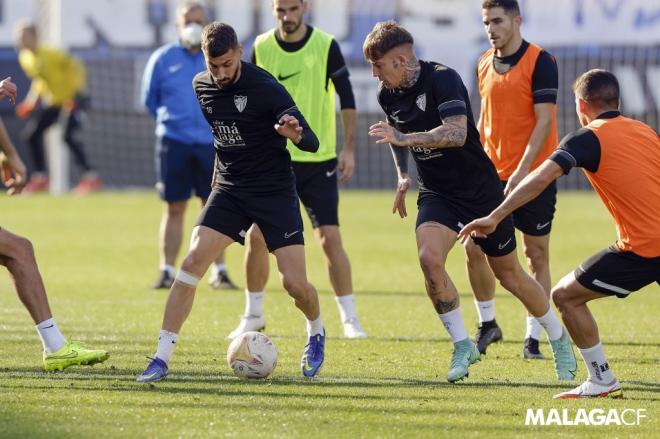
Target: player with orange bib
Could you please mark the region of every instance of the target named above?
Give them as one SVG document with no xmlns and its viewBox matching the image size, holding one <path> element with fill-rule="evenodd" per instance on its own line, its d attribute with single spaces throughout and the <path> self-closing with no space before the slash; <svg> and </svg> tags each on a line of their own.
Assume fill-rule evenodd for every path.
<svg viewBox="0 0 660 439">
<path fill-rule="evenodd" d="M 551 183 L 574 167 L 581 167 L 615 221 L 618 238 L 615 244 L 587 259 L 573 272 L 562 278 L 552 291 L 552 297 L 572 338 L 578 347 L 589 375 L 588 379 L 575 389 L 555 395 L 556 398 L 622 397 L 622 390 L 607 362 L 594 318 L 586 305 L 590 301 L 610 296 L 625 298 L 631 293 L 660 280 L 660 223 L 657 218 L 660 205 L 660 141 L 657 133 L 642 122 L 624 117 L 619 111 L 619 85 L 615 76 L 608 71 L 596 69 L 585 73 L 577 79 L 573 87 L 576 97 L 576 109 L 582 128 L 568 135 L 562 140 L 558 149 L 539 167 L 533 172 L 488 216 L 471 222 L 458 234 L 462 240 L 487 235 L 512 212 L 538 195 Z"/>
</svg>

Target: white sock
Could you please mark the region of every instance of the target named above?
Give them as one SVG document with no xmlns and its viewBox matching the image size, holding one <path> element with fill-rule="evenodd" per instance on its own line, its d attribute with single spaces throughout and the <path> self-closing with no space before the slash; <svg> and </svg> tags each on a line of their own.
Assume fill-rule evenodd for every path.
<svg viewBox="0 0 660 439">
<path fill-rule="evenodd" d="M 548 340 L 553 341 L 557 340 L 561 337 L 563 332 L 563 328 L 559 321 L 555 315 L 551 306 L 548 311 L 545 315 L 540 317 L 536 317 L 536 319 L 540 325 L 544 328 L 548 336 Z"/>
<path fill-rule="evenodd" d="M 615 381 L 615 377 L 610 369 L 604 354 L 604 350 L 602 344 L 599 342 L 598 344 L 590 348 L 582 349 L 578 349 L 582 357 L 591 380 L 602 385 L 608 385 Z"/>
<path fill-rule="evenodd" d="M 324 328 L 321 316 L 319 314 L 319 316 L 316 320 L 312 321 L 311 321 L 307 319 L 306 320 L 307 331 L 308 337 L 311 337 L 318 334 L 324 334 Z"/>
<path fill-rule="evenodd" d="M 263 315 L 263 307 L 264 292 L 251 292 L 247 289 L 245 290 L 246 298 L 245 313 L 244 315 L 248 316 L 252 316 L 259 317 Z"/>
<path fill-rule="evenodd" d="M 532 338 L 540 341 L 540 336 L 543 328 L 535 317 L 528 315 L 526 319 L 526 332 L 525 339 Z"/>
<path fill-rule="evenodd" d="M 178 338 L 178 334 L 165 330 L 161 330 L 159 336 L 158 345 L 157 350 L 155 356 L 163 361 L 168 364 L 172 357 L 174 348 Z"/>
<path fill-rule="evenodd" d="M 174 278 L 176 274 L 176 270 L 174 266 L 167 264 L 163 264 L 161 267 L 161 271 L 166 271 L 170 277 Z"/>
<path fill-rule="evenodd" d="M 334 296 L 339 310 L 340 316 L 342 323 L 345 323 L 353 320 L 357 320 L 357 313 L 355 303 L 354 296 L 351 292 L 351 294 L 343 296 Z"/>
<path fill-rule="evenodd" d="M 60 331 L 53 317 L 36 325 L 36 328 L 40 336 L 44 350 L 48 353 L 58 352 L 66 343 L 66 340 Z"/>
<path fill-rule="evenodd" d="M 456 308 L 450 312 L 438 315 L 444 326 L 450 335 L 454 343 L 464 340 L 468 337 L 463 320 L 460 308 Z"/>
<path fill-rule="evenodd" d="M 479 324 L 487 321 L 491 321 L 495 319 L 495 307 L 494 303 L 495 299 L 484 301 L 479 301 L 475 299 L 474 301 L 479 317 Z"/>
<path fill-rule="evenodd" d="M 214 263 L 215 272 L 218 273 L 227 271 L 226 270 L 226 265 L 223 263 Z"/>
</svg>

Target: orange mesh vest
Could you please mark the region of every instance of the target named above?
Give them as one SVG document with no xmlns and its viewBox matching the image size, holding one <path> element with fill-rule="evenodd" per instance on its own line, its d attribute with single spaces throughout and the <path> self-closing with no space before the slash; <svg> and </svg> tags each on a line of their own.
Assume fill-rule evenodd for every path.
<svg viewBox="0 0 660 439">
<path fill-rule="evenodd" d="M 504 182 L 514 172 L 524 153 L 536 122 L 532 86 L 532 78 L 537 59 L 542 50 L 539 46 L 530 43 L 523 56 L 516 65 L 504 74 L 497 73 L 493 65 L 494 49 L 490 49 L 481 56 L 478 66 L 479 91 L 481 98 L 481 111 L 480 115 L 483 126 L 482 141 L 485 150 L 497 169 L 500 179 Z M 552 126 L 549 134 L 530 170 L 536 169 L 554 151 L 558 143 L 556 119 L 556 106 L 553 106 Z"/>
<path fill-rule="evenodd" d="M 586 127 L 594 132 L 600 142 L 601 154 L 599 165 L 595 173 L 583 170 L 593 186 L 614 218 L 618 237 L 617 245 L 621 250 L 630 251 L 647 258 L 660 256 L 660 140 L 654 130 L 640 121 L 620 116 L 612 119 L 596 119 Z"/>
</svg>

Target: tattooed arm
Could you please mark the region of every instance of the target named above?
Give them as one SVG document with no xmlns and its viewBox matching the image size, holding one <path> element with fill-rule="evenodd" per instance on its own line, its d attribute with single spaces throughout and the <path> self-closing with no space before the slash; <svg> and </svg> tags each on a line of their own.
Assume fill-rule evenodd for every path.
<svg viewBox="0 0 660 439">
<path fill-rule="evenodd" d="M 369 136 L 382 137 L 375 143 L 389 143 L 394 146 L 407 147 L 442 148 L 449 147 L 464 146 L 467 136 L 467 116 L 463 115 L 454 115 L 442 119 L 443 124 L 427 132 L 402 133 L 382 120 L 370 127 Z"/>
</svg>

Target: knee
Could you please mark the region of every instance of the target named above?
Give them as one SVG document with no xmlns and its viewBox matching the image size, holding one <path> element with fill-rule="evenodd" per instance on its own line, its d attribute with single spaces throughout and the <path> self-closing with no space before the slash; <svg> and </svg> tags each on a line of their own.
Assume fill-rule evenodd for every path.
<svg viewBox="0 0 660 439">
<path fill-rule="evenodd" d="M 420 249 L 418 256 L 421 268 L 427 278 L 441 275 L 444 271 L 444 265 L 441 259 L 437 253 L 431 250 L 427 249 Z"/>
<path fill-rule="evenodd" d="M 524 252 L 528 265 L 533 271 L 537 271 L 545 267 L 548 263 L 548 258 L 547 249 L 539 246 L 525 246 Z"/>
<path fill-rule="evenodd" d="M 3 254 L 1 260 L 2 264 L 8 268 L 10 272 L 15 273 L 17 270 L 20 271 L 25 267 L 37 265 L 33 246 L 30 240 L 24 237 L 13 235 L 10 241 L 5 254 Z"/>
<path fill-rule="evenodd" d="M 245 241 L 247 245 L 247 250 L 266 249 L 265 239 L 261 231 L 257 228 L 251 227 L 248 231 Z"/>
<path fill-rule="evenodd" d="M 559 311 L 561 312 L 566 309 L 566 308 L 569 303 L 569 296 L 567 291 L 562 285 L 557 285 L 552 289 L 551 293 L 551 297 L 553 302 Z"/>
<path fill-rule="evenodd" d="M 194 250 L 187 253 L 181 264 L 181 270 L 192 274 L 197 273 L 201 271 L 204 271 L 204 267 L 202 267 L 202 263 L 201 259 L 197 253 Z"/>
<path fill-rule="evenodd" d="M 300 299 L 305 297 L 308 287 L 308 282 L 305 276 L 297 275 L 284 275 L 282 278 L 282 283 L 284 288 L 292 298 L 296 299 Z"/>
<path fill-rule="evenodd" d="M 172 202 L 167 204 L 167 214 L 170 219 L 182 218 L 184 216 L 186 208 L 186 202 Z"/>
<path fill-rule="evenodd" d="M 486 262 L 486 258 L 480 247 L 471 240 L 467 240 L 469 241 L 465 245 L 465 251 L 466 255 L 467 263 L 470 266 L 477 264 Z"/>
<path fill-rule="evenodd" d="M 505 289 L 515 294 L 518 291 L 521 279 L 520 277 L 525 274 L 520 269 L 520 271 L 513 269 L 507 269 L 503 270 L 499 270 L 495 274 L 501 286 Z"/>
<path fill-rule="evenodd" d="M 340 237 L 338 233 L 322 233 L 319 239 L 322 249 L 326 255 L 330 257 L 339 253 L 342 249 L 342 245 Z"/>
<path fill-rule="evenodd" d="M 23 237 L 17 236 L 14 241 L 15 241 L 12 246 L 14 254 L 14 258 L 22 262 L 33 262 L 35 259 L 34 249 L 33 245 L 29 239 Z"/>
</svg>

